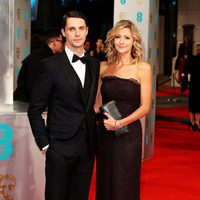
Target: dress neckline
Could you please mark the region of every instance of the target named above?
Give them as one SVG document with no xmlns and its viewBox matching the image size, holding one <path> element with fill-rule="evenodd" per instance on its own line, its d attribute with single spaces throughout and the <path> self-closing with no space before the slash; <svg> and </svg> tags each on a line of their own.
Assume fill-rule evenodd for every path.
<svg viewBox="0 0 200 200">
<path fill-rule="evenodd" d="M 108 76 L 105 76 L 101 78 L 102 80 L 107 79 L 113 79 L 111 78 L 115 79 L 119 79 L 132 82 L 138 85 L 140 85 L 140 83 L 138 82 L 139 81 L 133 78 L 123 78 L 118 76 L 112 75 Z"/>
</svg>

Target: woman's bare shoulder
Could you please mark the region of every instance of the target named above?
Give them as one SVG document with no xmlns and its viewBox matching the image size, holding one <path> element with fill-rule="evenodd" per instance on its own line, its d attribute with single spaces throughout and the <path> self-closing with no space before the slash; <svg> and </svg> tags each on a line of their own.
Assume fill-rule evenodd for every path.
<svg viewBox="0 0 200 200">
<path fill-rule="evenodd" d="M 102 61 L 100 64 L 100 72 L 101 76 L 106 72 L 109 66 L 109 63 L 106 61 Z"/>
<path fill-rule="evenodd" d="M 138 68 L 143 69 L 143 68 L 146 69 L 151 68 L 150 64 L 147 62 L 143 61 L 137 64 L 138 66 Z"/>
<path fill-rule="evenodd" d="M 143 73 L 144 71 L 148 72 L 146 71 L 151 71 L 151 65 L 147 62 L 143 62 L 145 61 L 141 62 L 137 64 L 138 70 L 139 72 Z"/>
</svg>

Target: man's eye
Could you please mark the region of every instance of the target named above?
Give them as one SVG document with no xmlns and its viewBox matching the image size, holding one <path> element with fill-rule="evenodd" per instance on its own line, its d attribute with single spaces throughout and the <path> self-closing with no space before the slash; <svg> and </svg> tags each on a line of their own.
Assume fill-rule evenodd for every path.
<svg viewBox="0 0 200 200">
<path fill-rule="evenodd" d="M 83 27 L 80 27 L 80 30 L 84 30 L 85 29 L 84 25 Z"/>
</svg>

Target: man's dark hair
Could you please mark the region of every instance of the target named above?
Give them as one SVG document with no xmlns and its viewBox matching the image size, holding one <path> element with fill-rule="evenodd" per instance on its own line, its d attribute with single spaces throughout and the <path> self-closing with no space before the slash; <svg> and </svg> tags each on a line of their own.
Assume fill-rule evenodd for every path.
<svg viewBox="0 0 200 200">
<path fill-rule="evenodd" d="M 61 31 L 57 29 L 55 29 L 51 28 L 53 29 L 49 29 L 45 31 L 44 31 L 43 35 L 44 41 L 47 45 L 48 44 L 54 39 L 60 36 L 61 35 Z"/>
<path fill-rule="evenodd" d="M 66 22 L 67 18 L 80 18 L 84 20 L 86 24 L 87 27 L 87 22 L 86 17 L 82 12 L 78 11 L 70 11 L 68 12 L 63 16 L 62 21 L 62 28 L 64 29 L 66 25 Z"/>
</svg>

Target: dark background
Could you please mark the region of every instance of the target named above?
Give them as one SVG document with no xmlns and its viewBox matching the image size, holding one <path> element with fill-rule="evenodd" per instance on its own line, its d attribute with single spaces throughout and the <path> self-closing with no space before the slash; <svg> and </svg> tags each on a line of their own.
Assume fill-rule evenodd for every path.
<svg viewBox="0 0 200 200">
<path fill-rule="evenodd" d="M 39 33 L 46 29 L 51 28 L 60 28 L 62 17 L 65 13 L 71 10 L 77 10 L 82 11 L 86 15 L 88 23 L 89 29 L 89 33 L 88 37 L 92 40 L 94 40 L 98 37 L 105 39 L 107 31 L 111 28 L 113 24 L 114 4 L 114 0 L 38 0 L 38 9 L 37 16 L 36 20 L 32 20 L 31 26 L 32 34 Z"/>
<path fill-rule="evenodd" d="M 88 21 L 89 31 L 88 37 L 93 44 L 98 37 L 105 39 L 107 31 L 113 26 L 114 4 L 114 0 L 38 0 L 38 9 L 36 19 L 32 20 L 31 27 L 31 34 L 40 34 L 45 30 L 49 28 L 60 28 L 62 17 L 65 13 L 71 10 L 78 10 L 83 12 L 86 16 Z M 164 16 L 165 29 L 164 32 L 165 34 L 163 43 L 164 53 L 164 74 L 171 75 L 172 58 L 176 56 L 177 24 L 177 8 L 178 0 L 159 0 L 159 14 Z"/>
</svg>

